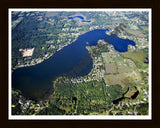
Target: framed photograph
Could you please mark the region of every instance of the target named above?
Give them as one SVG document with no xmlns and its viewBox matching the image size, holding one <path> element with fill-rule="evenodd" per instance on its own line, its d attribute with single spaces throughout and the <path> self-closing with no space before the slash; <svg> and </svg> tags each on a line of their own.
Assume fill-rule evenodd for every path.
<svg viewBox="0 0 160 128">
<path fill-rule="evenodd" d="M 9 52 L 9 65 L 8 104 L 9 110 L 8 114 L 9 120 L 83 120 L 152 120 L 152 114 L 152 40 L 152 9 L 150 8 L 93 8 L 44 8 L 8 8 L 8 18 L 9 22 L 8 26 L 9 42 L 8 46 Z"/>
</svg>

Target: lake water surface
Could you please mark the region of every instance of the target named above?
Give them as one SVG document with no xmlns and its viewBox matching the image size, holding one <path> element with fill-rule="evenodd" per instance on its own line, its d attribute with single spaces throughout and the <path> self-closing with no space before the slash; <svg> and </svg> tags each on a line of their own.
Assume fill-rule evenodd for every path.
<svg viewBox="0 0 160 128">
<path fill-rule="evenodd" d="M 41 63 L 34 66 L 20 68 L 16 70 L 12 73 L 12 88 L 21 90 L 24 96 L 28 98 L 35 99 L 42 99 L 47 91 L 52 87 L 53 83 L 52 83 L 56 78 L 56 77 L 60 76 L 65 73 L 72 71 L 74 67 L 75 67 L 80 63 L 78 62 L 84 61 L 83 57 L 87 56 L 91 56 L 90 55 L 85 47 L 88 46 L 93 46 L 97 45 L 98 40 L 105 40 L 106 36 L 110 36 L 106 34 L 106 31 L 110 31 L 107 29 L 103 30 L 97 29 L 85 33 L 79 36 L 77 40 L 71 44 L 65 47 L 46 60 Z M 113 37 L 113 41 L 110 44 L 114 47 L 116 51 L 120 52 L 124 52 L 128 51 L 128 46 L 129 44 L 135 46 L 135 42 L 131 40 L 127 39 L 121 39 L 118 37 L 114 38 Z M 77 73 L 75 77 L 87 75 L 91 70 L 93 65 L 93 61 L 92 61 L 91 57 L 89 57 L 86 66 L 79 72 Z"/>
<path fill-rule="evenodd" d="M 80 16 L 75 16 L 71 17 L 68 17 L 68 19 L 72 19 L 77 18 L 81 19 L 81 22 L 92 22 L 89 20 L 84 20 L 84 17 Z"/>
</svg>

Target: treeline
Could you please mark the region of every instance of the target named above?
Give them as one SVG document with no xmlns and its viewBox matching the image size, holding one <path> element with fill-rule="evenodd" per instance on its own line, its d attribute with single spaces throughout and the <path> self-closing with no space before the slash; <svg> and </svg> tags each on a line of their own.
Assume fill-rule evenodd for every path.
<svg viewBox="0 0 160 128">
<path fill-rule="evenodd" d="M 23 14 L 24 16 L 23 20 L 12 30 L 12 67 L 14 67 L 17 65 L 18 61 L 23 64 L 24 63 L 24 59 L 19 51 L 19 49 L 32 48 L 34 47 L 35 49 L 31 58 L 32 59 L 40 58 L 44 56 L 47 52 L 51 53 L 55 53 L 56 49 L 58 49 L 58 45 L 57 42 L 58 38 L 58 34 L 62 32 L 62 28 L 63 28 L 65 23 L 63 20 L 64 17 L 61 17 L 62 13 L 59 13 L 57 16 L 45 17 L 45 13 L 43 13 L 40 15 L 40 13 L 37 14 L 39 15 L 31 16 L 25 16 L 28 14 Z M 51 40 L 53 40 L 54 41 L 52 45 L 56 46 L 55 47 L 55 50 L 49 48 L 51 44 L 47 44 L 45 42 Z M 41 16 L 42 15 L 42 20 L 38 20 L 38 16 Z M 52 24 L 49 19 L 53 19 L 54 21 Z M 72 24 L 74 28 L 74 22 L 72 23 L 71 21 L 71 26 Z M 19 13 L 17 14 L 15 14 L 17 18 Z M 62 41 L 60 44 L 66 43 Z M 16 17 L 13 15 L 14 19 Z M 43 51 L 42 49 L 43 46 Z"/>
<path fill-rule="evenodd" d="M 50 98 L 48 107 L 40 111 L 38 114 L 43 115 L 50 115 L 54 114 L 65 115 L 81 115 L 79 114 L 85 115 L 94 114 L 92 113 L 101 114 L 106 114 L 106 111 L 112 108 L 112 101 L 122 96 L 121 88 L 122 87 L 118 85 L 112 86 L 107 87 L 104 82 L 103 80 L 97 81 L 92 81 L 85 83 L 74 84 L 69 81 L 66 80 L 64 84 L 64 79 L 63 77 L 59 77 L 54 83 L 53 85 L 54 87 L 54 92 Z"/>
</svg>

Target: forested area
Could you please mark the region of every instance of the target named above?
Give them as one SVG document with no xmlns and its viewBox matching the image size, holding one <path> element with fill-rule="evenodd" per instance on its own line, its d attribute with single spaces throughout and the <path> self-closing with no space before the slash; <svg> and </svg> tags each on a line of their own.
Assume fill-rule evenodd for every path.
<svg viewBox="0 0 160 128">
<path fill-rule="evenodd" d="M 65 40 L 61 40 L 59 38 L 59 33 L 62 33 L 62 28 L 67 28 L 67 26 L 65 26 L 64 17 L 61 17 L 61 15 L 66 15 L 62 13 L 64 12 L 60 12 L 56 15 L 50 16 L 49 17 L 45 16 L 46 12 L 40 13 L 33 12 L 29 12 L 21 13 L 20 12 L 15 15 L 12 15 L 12 21 L 14 18 L 14 20 L 20 17 L 23 17 L 23 20 L 18 23 L 12 30 L 12 68 L 14 69 L 18 64 L 19 63 L 23 65 L 25 65 L 26 61 L 32 62 L 31 61 L 34 59 L 42 58 L 46 55 L 48 54 L 52 55 L 60 48 L 60 44 L 61 46 L 66 44 L 66 41 L 70 40 L 68 39 L 74 40 L 74 38 L 66 37 L 65 36 Z M 22 49 L 26 49 L 28 48 L 35 48 L 35 49 L 32 56 L 24 58 L 19 50 Z M 70 24 L 69 30 L 71 27 L 77 26 L 74 23 L 74 21 L 70 21 L 71 26 Z M 58 43 L 58 38 L 60 40 Z M 65 33 L 68 33 L 66 30 Z"/>
<path fill-rule="evenodd" d="M 92 81 L 83 83 L 75 84 L 72 83 L 65 78 L 63 77 L 59 77 L 53 83 L 53 87 L 54 91 L 47 100 L 40 101 L 28 100 L 23 97 L 20 91 L 13 91 L 12 94 L 12 103 L 14 106 L 12 105 L 12 114 L 15 115 L 114 115 L 115 113 L 118 115 L 128 115 L 129 110 L 132 114 L 144 115 L 148 114 L 148 104 L 147 102 L 142 104 L 136 104 L 136 99 L 134 99 L 126 98 L 116 103 L 113 103 L 113 101 L 122 97 L 123 97 L 122 93 L 124 93 L 124 91 L 120 85 L 116 85 L 106 86 L 104 80 L 102 79 L 99 81 Z M 140 94 L 139 99 L 143 98 L 145 96 L 141 95 Z M 143 109 L 140 108 L 143 106 Z M 133 88 L 132 90 L 129 91 L 133 91 Z"/>
</svg>

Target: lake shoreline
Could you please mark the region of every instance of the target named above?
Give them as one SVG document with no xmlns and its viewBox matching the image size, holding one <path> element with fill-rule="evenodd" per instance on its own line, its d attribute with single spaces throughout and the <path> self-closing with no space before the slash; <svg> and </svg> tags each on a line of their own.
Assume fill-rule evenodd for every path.
<svg viewBox="0 0 160 128">
<path fill-rule="evenodd" d="M 15 88 L 22 90 L 22 92 L 26 92 L 24 94 L 29 97 L 44 97 L 42 96 L 52 85 L 52 80 L 59 76 L 63 75 L 62 74 L 70 72 L 70 75 L 76 75 L 73 77 L 80 76 L 84 76 L 88 74 L 89 74 L 92 69 L 93 65 L 93 59 L 89 59 L 87 63 L 86 61 L 85 67 L 80 70 L 78 73 L 75 68 L 79 65 L 82 67 L 85 64 L 80 64 L 80 62 L 82 63 L 84 62 L 84 58 L 82 57 L 91 56 L 90 53 L 86 47 L 87 46 L 97 46 L 99 40 L 104 40 L 107 35 L 106 32 L 109 29 L 96 29 L 91 31 L 90 31 L 78 36 L 78 37 L 75 41 L 68 45 L 62 48 L 58 51 L 56 52 L 47 59 L 44 61 L 39 61 L 39 64 L 34 64 L 37 66 L 28 66 L 25 68 L 20 68 L 17 71 L 13 72 L 12 78 L 13 78 L 12 82 L 12 86 Z M 117 51 L 123 52 L 130 43 L 131 40 L 121 39 L 117 37 L 113 42 L 114 47 L 114 49 L 116 45 L 117 47 L 122 44 L 122 45 Z M 120 44 L 118 44 L 114 41 L 119 41 Z M 72 72 L 77 72 L 75 73 L 73 74 Z"/>
</svg>

